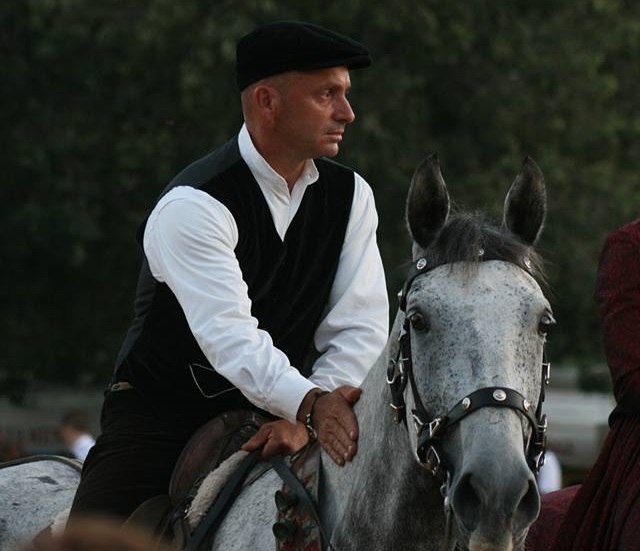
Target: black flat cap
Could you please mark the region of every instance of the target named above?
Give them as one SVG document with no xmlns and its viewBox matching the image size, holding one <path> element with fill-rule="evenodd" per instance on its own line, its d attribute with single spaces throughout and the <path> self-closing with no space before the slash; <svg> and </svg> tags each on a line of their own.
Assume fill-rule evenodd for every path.
<svg viewBox="0 0 640 551">
<path fill-rule="evenodd" d="M 237 84 L 241 90 L 263 78 L 290 71 L 303 71 L 342 66 L 352 69 L 364 68 L 371 64 L 371 58 L 367 49 L 361 44 L 345 36 L 324 28 L 309 23 L 292 21 L 280 21 L 261 26 L 239 40 L 236 51 Z"/>
</svg>

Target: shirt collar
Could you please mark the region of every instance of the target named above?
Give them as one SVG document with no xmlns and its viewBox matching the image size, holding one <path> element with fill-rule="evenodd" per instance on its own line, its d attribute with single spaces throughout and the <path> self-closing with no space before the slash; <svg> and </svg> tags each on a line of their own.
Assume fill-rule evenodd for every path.
<svg viewBox="0 0 640 551">
<path fill-rule="evenodd" d="M 255 148 L 245 123 L 238 134 L 238 144 L 241 156 L 248 166 L 253 175 L 259 183 L 266 183 L 272 186 L 281 187 L 288 189 L 286 180 L 275 171 Z M 316 182 L 319 178 L 319 174 L 313 159 L 308 159 L 304 168 L 294 187 L 305 187 Z"/>
</svg>

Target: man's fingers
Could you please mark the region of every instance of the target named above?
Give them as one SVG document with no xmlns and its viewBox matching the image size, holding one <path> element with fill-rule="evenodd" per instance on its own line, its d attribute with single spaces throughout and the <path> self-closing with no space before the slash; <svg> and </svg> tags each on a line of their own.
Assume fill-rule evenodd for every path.
<svg viewBox="0 0 640 551">
<path fill-rule="evenodd" d="M 357 448 L 357 443 L 349 439 L 346 442 L 336 437 L 327 442 L 327 447 L 331 449 L 335 454 L 339 456 L 345 461 L 351 461 L 355 455 Z"/>
<path fill-rule="evenodd" d="M 243 451 L 252 451 L 263 446 L 261 457 L 267 459 L 275 455 L 293 453 L 297 451 L 307 443 L 308 439 L 306 428 L 301 424 L 296 424 L 283 420 L 279 420 L 269 423 L 265 423 L 254 436 L 247 441 L 241 448 Z"/>
<path fill-rule="evenodd" d="M 335 390 L 351 405 L 355 404 L 359 399 L 362 392 L 361 388 L 349 386 L 348 385 L 344 385 Z"/>
<path fill-rule="evenodd" d="M 354 443 L 346 447 L 342 446 L 338 441 L 335 441 L 331 444 L 324 444 L 320 442 L 324 450 L 326 451 L 336 464 L 343 466 L 347 462 L 351 462 L 357 450 L 357 446 Z"/>
<path fill-rule="evenodd" d="M 359 436 L 358 425 L 356 417 L 352 410 L 352 406 L 359 400 L 362 392 L 360 388 L 344 385 L 336 389 L 335 393 L 340 397 L 343 398 L 342 406 L 345 406 L 339 414 L 338 420 L 342 426 L 345 432 L 351 440 L 357 440 Z"/>
<path fill-rule="evenodd" d="M 250 452 L 264 445 L 268 441 L 269 433 L 271 431 L 261 429 L 257 433 L 241 446 L 241 450 Z"/>
<path fill-rule="evenodd" d="M 262 451 L 261 456 L 264 459 L 269 459 L 274 456 L 285 452 L 283 447 L 280 442 L 279 442 L 274 439 L 268 439 Z"/>
<path fill-rule="evenodd" d="M 345 415 L 342 419 L 342 425 L 344 432 L 348 437 L 352 441 L 357 441 L 359 434 L 359 429 L 356 417 L 350 409 L 349 412 L 350 415 Z"/>
<path fill-rule="evenodd" d="M 359 388 L 344 386 L 331 393 L 321 397 L 317 400 L 313 420 L 318 435 L 318 439 L 323 448 L 338 465 L 344 465 L 344 463 L 352 460 L 357 451 L 358 425 L 356 417 L 352 409 L 352 404 L 357 401 L 361 393 Z"/>
<path fill-rule="evenodd" d="M 328 452 L 330 456 L 335 463 L 340 466 L 344 466 L 345 462 L 344 458 L 333 450 L 329 450 Z"/>
</svg>

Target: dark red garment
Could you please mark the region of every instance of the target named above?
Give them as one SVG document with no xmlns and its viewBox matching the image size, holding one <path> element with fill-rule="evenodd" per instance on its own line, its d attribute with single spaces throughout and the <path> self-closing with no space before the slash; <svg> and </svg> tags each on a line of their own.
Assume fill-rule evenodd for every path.
<svg viewBox="0 0 640 551">
<path fill-rule="evenodd" d="M 596 292 L 596 300 L 599 306 L 602 321 L 605 351 L 613 382 L 613 390 L 619 409 L 629 413 L 640 414 L 640 218 L 611 234 L 606 242 L 599 265 Z"/>
<path fill-rule="evenodd" d="M 604 346 L 613 384 L 617 407 L 610 419 L 610 430 L 599 456 L 584 483 L 571 502 L 563 520 L 559 512 L 570 498 L 570 489 L 550 494 L 543 502 L 543 511 L 533 527 L 527 550 L 578 551 L 640 551 L 640 218 L 611 234 L 607 240 L 601 257 L 596 286 L 596 300 L 599 306 L 603 328 Z"/>
<path fill-rule="evenodd" d="M 536 521 L 532 526 L 526 540 L 525 551 L 547 551 L 551 549 L 569 507 L 581 485 L 575 485 L 559 490 L 541 495 L 541 509 L 540 514 Z"/>
</svg>

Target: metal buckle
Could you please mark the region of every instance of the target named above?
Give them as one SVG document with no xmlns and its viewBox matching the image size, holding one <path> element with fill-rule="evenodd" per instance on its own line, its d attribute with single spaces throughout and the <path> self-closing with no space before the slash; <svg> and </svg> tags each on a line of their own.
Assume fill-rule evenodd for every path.
<svg viewBox="0 0 640 551">
<path fill-rule="evenodd" d="M 426 423 L 421 419 L 417 411 L 413 409 L 412 414 L 416 434 L 419 437 Z"/>
<path fill-rule="evenodd" d="M 543 377 L 545 385 L 548 385 L 550 381 L 551 362 L 544 362 L 542 363 L 543 371 Z"/>
<path fill-rule="evenodd" d="M 450 504 L 449 491 L 451 483 L 451 473 L 448 471 L 446 471 L 446 478 L 440 487 L 440 492 L 443 499 L 443 503 L 445 514 L 449 514 Z"/>
<path fill-rule="evenodd" d="M 534 459 L 534 467 L 537 473 L 541 468 L 542 468 L 545 463 L 546 454 L 544 450 L 542 450 Z"/>
<path fill-rule="evenodd" d="M 390 364 L 387 370 L 387 375 L 386 379 L 388 384 L 390 385 L 394 384 L 400 375 L 401 381 L 404 376 L 404 363 L 406 359 L 401 357 L 396 360 L 391 360 Z M 390 374 L 392 375 L 390 379 Z"/>
<path fill-rule="evenodd" d="M 430 438 L 436 438 L 440 432 L 443 426 L 443 422 L 442 418 L 435 418 L 435 419 L 431 421 L 428 425 L 429 426 L 429 430 Z"/>
<path fill-rule="evenodd" d="M 423 463 L 425 467 L 431 474 L 435 476 L 439 469 L 441 462 L 439 455 L 434 447 L 430 446 L 426 452 L 425 457 Z"/>
<path fill-rule="evenodd" d="M 538 431 L 542 432 L 543 434 L 547 432 L 548 426 L 547 416 L 546 414 L 542 414 L 539 421 L 538 426 Z"/>
<path fill-rule="evenodd" d="M 393 418 L 395 422 L 395 423 L 399 424 L 402 420 L 404 418 L 405 406 L 406 405 L 400 405 L 400 406 L 393 404 L 395 403 L 390 403 L 389 405 L 393 411 Z"/>
<path fill-rule="evenodd" d="M 392 364 L 388 367 L 387 372 L 386 381 L 389 385 L 393 385 L 396 382 L 398 375 L 395 364 L 395 360 L 391 360 Z"/>
</svg>

